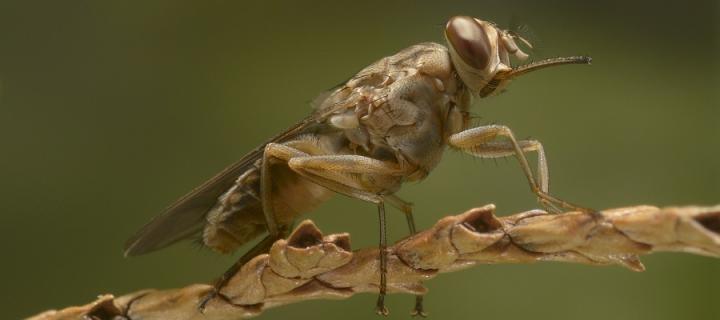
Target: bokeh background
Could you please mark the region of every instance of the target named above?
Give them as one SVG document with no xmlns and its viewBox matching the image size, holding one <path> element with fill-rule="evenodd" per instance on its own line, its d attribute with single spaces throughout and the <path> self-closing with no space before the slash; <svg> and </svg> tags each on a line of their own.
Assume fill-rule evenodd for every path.
<svg viewBox="0 0 720 320">
<path fill-rule="evenodd" d="M 122 258 L 122 245 L 128 236 L 175 199 L 310 111 L 309 100 L 373 61 L 414 43 L 441 40 L 444 21 L 453 14 L 471 15 L 506 25 L 514 21 L 528 25 L 539 42 L 538 57 L 589 54 L 594 58 L 593 66 L 568 66 L 530 74 L 512 84 L 507 93 L 479 102 L 474 109 L 484 122 L 508 124 L 521 137 L 531 136 L 544 142 L 549 157 L 553 194 L 596 209 L 638 204 L 671 205 L 720 203 L 720 26 L 718 1 L 631 2 L 627 1 L 503 1 L 425 2 L 403 1 L 246 2 L 238 1 L 0 1 L 0 240 L 2 287 L 0 310 L 3 319 L 21 318 L 49 308 L 88 302 L 101 292 L 123 293 L 146 287 L 171 288 L 211 280 L 226 269 L 236 257 L 221 256 L 185 243 L 151 255 L 130 259 Z M 558 263 L 484 266 L 438 277 L 428 284 L 427 307 L 433 319 L 720 319 L 720 260 L 682 254 L 657 254 L 643 259 L 649 271 L 637 274 L 618 267 L 593 267 Z M 504 214 L 537 207 L 515 160 L 482 161 L 451 151 L 425 182 L 407 186 L 399 194 L 415 203 L 418 226 L 426 229 L 442 216 L 491 202 Z M 376 215 L 373 206 L 338 196 L 309 216 L 326 232 L 351 232 L 355 248 L 376 245 Z M 310 318 L 323 319 L 372 319 L 375 296 L 367 294 L 340 301 L 312 301 L 269 310 L 262 319 Z M 388 299 L 392 318 L 407 319 L 413 297 L 393 295 Z M 391 239 L 406 235 L 403 215 L 390 213 Z"/>
</svg>

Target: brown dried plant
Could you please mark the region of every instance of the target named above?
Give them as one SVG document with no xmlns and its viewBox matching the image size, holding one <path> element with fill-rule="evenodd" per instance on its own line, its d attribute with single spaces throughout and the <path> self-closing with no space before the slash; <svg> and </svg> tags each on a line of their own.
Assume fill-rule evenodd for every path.
<svg viewBox="0 0 720 320">
<path fill-rule="evenodd" d="M 495 205 L 486 205 L 455 216 L 444 217 L 431 228 L 399 241 L 388 249 L 388 291 L 396 293 L 425 294 L 428 290 L 421 284 L 441 273 L 456 271 L 476 265 L 506 263 L 532 263 L 542 261 L 558 261 L 597 265 L 620 265 L 635 271 L 643 271 L 644 267 L 637 256 L 660 251 L 678 251 L 720 258 L 720 207 L 668 207 L 636 206 L 602 211 L 602 220 L 577 211 L 551 215 L 537 209 L 504 217 L 494 216 Z M 324 236 L 311 220 L 306 220 L 295 229 L 288 239 L 276 241 L 268 254 L 260 254 L 247 263 L 222 289 L 219 297 L 208 304 L 203 315 L 197 309 L 199 301 L 212 289 L 211 285 L 197 284 L 178 289 L 162 290 L 143 290 L 117 297 L 103 295 L 90 304 L 45 312 L 30 318 L 34 320 L 87 319 L 178 319 L 202 319 L 206 320 L 239 319 L 256 316 L 266 309 L 310 299 L 344 299 L 361 292 L 377 292 L 379 283 L 377 247 L 350 251 L 350 235 L 343 233 Z"/>
</svg>

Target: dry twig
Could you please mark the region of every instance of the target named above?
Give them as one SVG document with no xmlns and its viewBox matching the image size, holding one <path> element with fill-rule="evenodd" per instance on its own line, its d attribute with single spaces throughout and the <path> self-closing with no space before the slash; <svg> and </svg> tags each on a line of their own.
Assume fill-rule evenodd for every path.
<svg viewBox="0 0 720 320">
<path fill-rule="evenodd" d="M 419 294 L 427 292 L 421 283 L 443 272 L 452 272 L 478 264 L 501 263 L 531 263 L 539 261 L 559 261 L 598 265 L 618 264 L 634 271 L 645 270 L 637 255 L 660 251 L 678 251 L 720 257 L 720 206 L 663 208 L 639 206 L 602 211 L 605 220 L 596 221 L 590 216 L 576 211 L 553 216 L 537 210 L 496 218 L 492 204 L 457 215 L 443 218 L 431 228 L 398 242 L 388 249 L 388 292 Z M 144 290 L 117 297 L 105 294 L 89 305 L 45 312 L 30 319 L 185 319 L 239 319 L 255 316 L 268 308 L 311 299 L 342 299 L 360 292 L 378 292 L 378 249 L 370 248 L 351 251 L 349 234 L 322 235 L 312 221 L 306 220 L 299 225 L 287 240 L 277 240 L 268 254 L 259 255 L 246 264 L 221 291 L 221 297 L 210 302 L 202 315 L 197 310 L 198 301 L 211 290 L 211 286 L 198 284 L 179 289 L 163 290 Z"/>
</svg>

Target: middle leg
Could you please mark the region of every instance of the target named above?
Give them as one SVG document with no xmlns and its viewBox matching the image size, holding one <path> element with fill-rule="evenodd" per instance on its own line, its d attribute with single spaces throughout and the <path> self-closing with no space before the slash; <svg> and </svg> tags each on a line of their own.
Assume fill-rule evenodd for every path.
<svg viewBox="0 0 720 320">
<path fill-rule="evenodd" d="M 396 176 L 402 174 L 402 169 L 395 163 L 382 161 L 366 157 L 354 155 L 328 155 L 318 156 L 302 157 L 291 159 L 288 164 L 292 169 L 308 179 L 331 190 L 355 198 L 377 203 L 380 228 L 379 254 L 380 266 L 380 278 L 379 293 L 376 308 L 376 312 L 381 315 L 389 315 L 384 300 L 387 289 L 387 243 L 384 201 L 396 207 L 405 213 L 411 233 L 415 233 L 415 227 L 411 209 L 411 204 L 393 195 L 382 195 L 368 191 L 366 187 L 352 177 L 353 175 L 364 174 L 369 174 L 377 176 Z M 422 311 L 422 297 L 418 296 L 416 300 L 416 314 L 425 315 Z"/>
<path fill-rule="evenodd" d="M 386 201 L 393 206 L 405 213 L 406 220 L 410 234 L 410 235 L 414 235 L 416 232 L 416 226 L 414 221 L 412 205 L 411 203 L 404 200 L 395 195 L 390 195 L 385 197 Z M 415 305 L 411 313 L 412 317 L 418 316 L 425 317 L 428 315 L 424 312 L 423 301 L 423 295 L 416 295 L 415 300 Z"/>
</svg>

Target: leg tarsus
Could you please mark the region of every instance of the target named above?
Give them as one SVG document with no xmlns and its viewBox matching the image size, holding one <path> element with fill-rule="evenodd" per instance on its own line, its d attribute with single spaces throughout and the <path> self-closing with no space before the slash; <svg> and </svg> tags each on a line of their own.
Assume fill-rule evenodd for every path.
<svg viewBox="0 0 720 320">
<path fill-rule="evenodd" d="M 412 317 L 416 317 L 418 316 L 423 318 L 427 317 L 427 313 L 424 311 L 423 302 L 423 296 L 419 295 L 417 297 L 416 295 L 415 306 L 413 310 L 412 309 L 411 315 Z"/>
<path fill-rule="evenodd" d="M 379 247 L 380 273 L 379 293 L 375 311 L 380 315 L 388 316 L 389 312 L 385 305 L 384 300 L 386 294 L 387 288 L 387 244 L 386 227 L 384 203 L 380 202 L 378 205 L 378 215 L 380 228 L 379 238 L 380 236 Z"/>
<path fill-rule="evenodd" d="M 379 295 L 377 300 L 376 307 L 375 311 L 377 315 L 388 316 L 389 315 L 389 311 L 385 305 L 384 299 L 385 295 L 383 294 Z"/>
<path fill-rule="evenodd" d="M 543 207 L 544 210 L 550 213 L 558 214 L 563 212 L 564 211 L 551 202 L 546 200 L 539 197 L 537 199 L 539 204 Z"/>
<path fill-rule="evenodd" d="M 212 290 L 201 299 L 198 305 L 198 310 L 203 313 L 208 303 L 212 300 L 220 296 L 220 291 L 235 274 L 239 271 L 242 266 L 257 255 L 267 252 L 271 246 L 279 237 L 275 237 L 268 235 L 251 249 L 249 250 L 241 257 L 227 270 L 223 274 L 214 284 Z"/>
<path fill-rule="evenodd" d="M 211 291 L 204 296 L 203 297 L 200 301 L 198 305 L 198 311 L 202 314 L 204 314 L 204 312 L 208 303 L 219 295 L 219 290 L 218 288 L 214 286 Z"/>
</svg>

